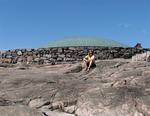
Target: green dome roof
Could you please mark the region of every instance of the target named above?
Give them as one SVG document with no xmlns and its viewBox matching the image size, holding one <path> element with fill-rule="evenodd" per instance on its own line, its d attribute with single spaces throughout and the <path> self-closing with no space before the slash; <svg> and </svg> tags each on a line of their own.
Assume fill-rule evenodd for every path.
<svg viewBox="0 0 150 116">
<path fill-rule="evenodd" d="M 77 46 L 99 46 L 114 47 L 128 47 L 128 46 L 119 42 L 113 40 L 100 38 L 94 37 L 76 37 L 72 38 L 66 38 L 54 41 L 52 41 L 43 47 L 62 47 Z"/>
</svg>

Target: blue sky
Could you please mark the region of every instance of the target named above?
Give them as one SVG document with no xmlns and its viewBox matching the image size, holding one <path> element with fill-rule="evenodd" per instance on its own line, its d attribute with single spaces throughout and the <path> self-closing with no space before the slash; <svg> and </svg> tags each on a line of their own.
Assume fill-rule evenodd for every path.
<svg viewBox="0 0 150 116">
<path fill-rule="evenodd" d="M 30 48 L 37 47 L 43 45 L 52 40 L 54 41 L 65 37 L 74 36 L 93 36 L 109 38 L 129 45 L 134 46 L 138 42 L 142 43 L 143 47 L 150 48 L 150 0 L 0 0 L 0 49 Z"/>
</svg>

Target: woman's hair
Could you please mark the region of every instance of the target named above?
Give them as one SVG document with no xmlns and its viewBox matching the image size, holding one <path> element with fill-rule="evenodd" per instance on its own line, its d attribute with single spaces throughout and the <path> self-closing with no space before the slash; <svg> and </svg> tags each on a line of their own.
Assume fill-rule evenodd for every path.
<svg viewBox="0 0 150 116">
<path fill-rule="evenodd" d="M 93 50 L 89 50 L 88 52 L 88 56 L 91 52 L 92 55 L 94 55 L 94 51 Z"/>
</svg>

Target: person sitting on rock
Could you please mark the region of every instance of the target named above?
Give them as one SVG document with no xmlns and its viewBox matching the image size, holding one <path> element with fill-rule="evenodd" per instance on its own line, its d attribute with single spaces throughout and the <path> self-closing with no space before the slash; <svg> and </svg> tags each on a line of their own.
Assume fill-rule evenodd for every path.
<svg viewBox="0 0 150 116">
<path fill-rule="evenodd" d="M 86 66 L 86 69 L 84 70 L 89 71 L 91 67 L 92 68 L 96 67 L 95 60 L 94 51 L 93 50 L 89 50 L 88 55 L 83 58 L 85 59 L 83 59 Z"/>
</svg>

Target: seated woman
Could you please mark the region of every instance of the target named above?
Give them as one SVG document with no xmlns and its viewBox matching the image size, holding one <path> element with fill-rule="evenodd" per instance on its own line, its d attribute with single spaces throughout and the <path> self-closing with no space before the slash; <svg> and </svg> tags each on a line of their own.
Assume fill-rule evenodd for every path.
<svg viewBox="0 0 150 116">
<path fill-rule="evenodd" d="M 84 60 L 83 58 L 85 65 L 86 63 L 86 69 L 84 70 L 88 71 L 91 69 L 89 68 L 93 68 L 96 67 L 95 60 L 94 51 L 90 50 L 89 51 L 87 56 L 85 56 Z"/>
</svg>

